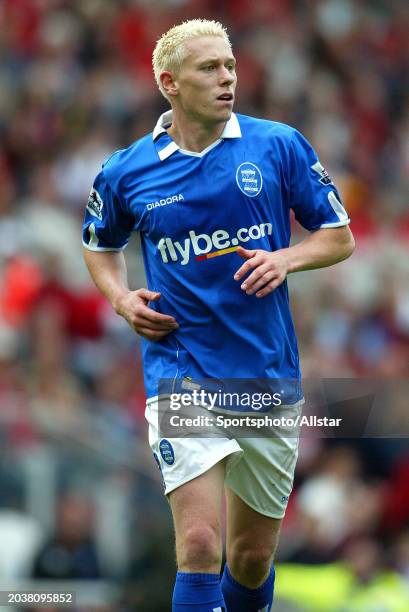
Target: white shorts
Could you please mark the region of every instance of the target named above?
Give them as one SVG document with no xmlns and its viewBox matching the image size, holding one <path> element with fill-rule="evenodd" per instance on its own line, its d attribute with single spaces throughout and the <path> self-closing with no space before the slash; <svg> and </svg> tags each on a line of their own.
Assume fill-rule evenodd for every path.
<svg viewBox="0 0 409 612">
<path fill-rule="evenodd" d="M 298 452 L 298 437 L 273 437 L 241 438 L 235 439 L 224 437 L 203 438 L 199 437 L 173 437 L 159 438 L 158 429 L 158 402 L 150 400 L 147 404 L 145 416 L 149 424 L 149 443 L 162 475 L 166 495 L 180 486 L 204 473 L 227 456 L 225 484 L 247 504 L 256 511 L 267 516 L 279 519 L 284 516 L 289 497 L 293 487 L 294 473 Z M 287 408 L 293 415 L 300 414 L 302 407 L 301 403 Z"/>
</svg>

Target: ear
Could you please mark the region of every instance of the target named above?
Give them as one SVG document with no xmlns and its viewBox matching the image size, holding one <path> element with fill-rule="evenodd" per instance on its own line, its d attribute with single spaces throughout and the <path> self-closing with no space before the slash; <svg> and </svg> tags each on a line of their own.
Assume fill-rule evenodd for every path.
<svg viewBox="0 0 409 612">
<path fill-rule="evenodd" d="M 173 73 L 170 71 L 163 71 L 160 75 L 161 84 L 165 92 L 169 96 L 177 96 L 179 89 L 179 87 Z"/>
</svg>

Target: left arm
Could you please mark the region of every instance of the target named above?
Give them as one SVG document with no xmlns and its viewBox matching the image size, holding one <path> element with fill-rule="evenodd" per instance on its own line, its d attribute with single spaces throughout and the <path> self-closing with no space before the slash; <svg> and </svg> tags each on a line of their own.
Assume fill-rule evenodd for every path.
<svg viewBox="0 0 409 612">
<path fill-rule="evenodd" d="M 246 261 L 237 271 L 234 276 L 235 281 L 239 281 L 246 275 L 250 273 L 241 284 L 241 289 L 250 295 L 255 293 L 256 297 L 263 297 L 269 294 L 281 284 L 289 273 L 331 266 L 349 257 L 353 252 L 355 245 L 353 236 L 348 226 L 343 226 L 335 228 L 322 228 L 312 233 L 298 244 L 290 247 L 271 252 L 263 250 L 249 250 L 239 246 L 236 253 Z"/>
</svg>

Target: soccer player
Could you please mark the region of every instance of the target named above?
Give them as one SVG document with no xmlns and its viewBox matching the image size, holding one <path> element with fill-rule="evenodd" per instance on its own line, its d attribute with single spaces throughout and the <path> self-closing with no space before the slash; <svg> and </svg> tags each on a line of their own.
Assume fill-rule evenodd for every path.
<svg viewBox="0 0 409 612">
<path fill-rule="evenodd" d="M 214 21 L 194 19 L 172 28 L 159 39 L 153 54 L 153 69 L 158 86 L 172 108 L 161 116 L 152 132 L 107 160 L 97 176 L 86 209 L 83 236 L 85 259 L 94 282 L 118 312 L 142 338 L 142 345 L 150 443 L 161 469 L 174 520 L 178 571 L 173 596 L 173 612 L 268 612 L 272 605 L 274 585 L 273 557 L 292 484 L 298 440 L 278 438 L 158 438 L 158 379 L 250 378 L 299 379 L 300 373 L 296 339 L 289 308 L 286 278 L 289 273 L 332 265 L 350 256 L 354 247 L 348 216 L 332 181 L 303 135 L 287 125 L 233 113 L 236 79 L 235 60 L 225 27 Z M 132 231 L 140 231 L 148 288 L 129 290 L 123 252 Z M 226 565 L 221 581 L 221 508 L 224 489 L 226 497 L 227 519 Z M 290 209 L 311 234 L 290 248 Z"/>
</svg>

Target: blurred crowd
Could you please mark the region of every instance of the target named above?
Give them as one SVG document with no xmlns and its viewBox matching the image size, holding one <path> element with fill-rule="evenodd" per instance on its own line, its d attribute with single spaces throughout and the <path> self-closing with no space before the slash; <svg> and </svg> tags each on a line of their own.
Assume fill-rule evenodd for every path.
<svg viewBox="0 0 409 612">
<path fill-rule="evenodd" d="M 357 247 L 353 257 L 335 268 L 299 274 L 289 279 L 305 377 L 403 379 L 409 375 L 409 14 L 407 0 L 5 0 L 0 0 L 0 523 L 0 531 L 10 535 L 10 550 L 22 551 L 15 564 L 1 562 L 0 579 L 21 576 L 28 578 L 111 579 L 123 585 L 123 609 L 164 612 L 173 571 L 169 518 L 158 475 L 147 447 L 143 387 L 137 337 L 112 311 L 91 284 L 82 261 L 80 225 L 90 188 L 104 158 L 150 131 L 168 104 L 156 89 L 151 69 L 151 53 L 156 40 L 167 28 L 187 18 L 202 17 L 219 19 L 228 27 L 238 64 L 237 112 L 282 121 L 300 129 L 312 143 L 338 186 L 349 213 Z M 409 427 L 404 432 L 397 423 L 394 439 L 331 440 L 302 439 L 298 472 L 280 547 L 280 560 L 290 567 L 343 564 L 351 569 L 351 590 L 372 583 L 385 571 L 403 588 L 409 588 Z M 144 275 L 136 237 L 126 250 L 132 287 L 144 286 Z M 341 600 L 312 610 L 371 610 Z M 401 610 L 398 595 L 381 609 Z M 26 551 L 11 538 L 25 532 Z M 160 593 L 152 587 L 160 575 L 164 587 Z M 283 595 L 290 603 L 291 593 L 283 581 Z M 295 241 L 304 233 L 294 225 Z"/>
</svg>

